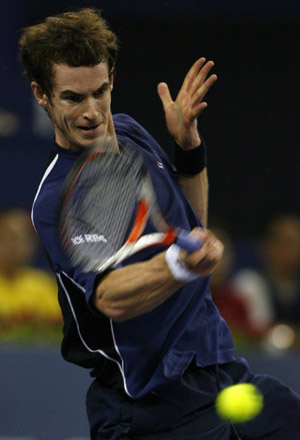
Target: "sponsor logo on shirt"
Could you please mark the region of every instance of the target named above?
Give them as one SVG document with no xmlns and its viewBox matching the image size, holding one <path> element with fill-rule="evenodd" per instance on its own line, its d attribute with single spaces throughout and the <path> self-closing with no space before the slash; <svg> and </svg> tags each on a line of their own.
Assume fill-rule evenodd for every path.
<svg viewBox="0 0 300 440">
<path fill-rule="evenodd" d="M 76 246 L 85 243 L 98 243 L 100 242 L 107 243 L 107 239 L 101 234 L 80 234 L 70 239 L 75 247 Z"/>
</svg>

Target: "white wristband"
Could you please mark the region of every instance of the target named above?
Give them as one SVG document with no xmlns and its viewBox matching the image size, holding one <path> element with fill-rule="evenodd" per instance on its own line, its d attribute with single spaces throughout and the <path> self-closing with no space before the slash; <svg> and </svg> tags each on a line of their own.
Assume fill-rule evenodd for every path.
<svg viewBox="0 0 300 440">
<path fill-rule="evenodd" d="M 196 272 L 191 271 L 186 268 L 185 263 L 178 258 L 179 257 L 180 247 L 173 243 L 168 249 L 165 256 L 165 259 L 172 274 L 175 279 L 179 281 L 188 282 L 192 281 L 198 278 L 201 275 L 194 273 Z"/>
</svg>

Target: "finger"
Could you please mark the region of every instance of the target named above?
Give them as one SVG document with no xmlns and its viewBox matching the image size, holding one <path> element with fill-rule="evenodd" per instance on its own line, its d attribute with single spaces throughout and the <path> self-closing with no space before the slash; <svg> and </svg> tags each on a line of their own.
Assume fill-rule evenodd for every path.
<svg viewBox="0 0 300 440">
<path fill-rule="evenodd" d="M 182 87 L 182 90 L 188 92 L 189 92 L 194 81 L 197 76 L 199 71 L 205 62 L 207 60 L 203 57 L 202 57 L 196 61 L 192 66 L 185 77 Z"/>
<path fill-rule="evenodd" d="M 193 235 L 193 237 L 202 242 L 202 246 L 197 250 L 191 253 L 186 254 L 185 259 L 186 264 L 190 266 L 196 266 L 205 258 L 209 251 L 209 245 L 206 239 L 199 236 Z"/>
<path fill-rule="evenodd" d="M 205 96 L 207 93 L 217 80 L 217 75 L 213 74 L 200 86 L 196 89 L 195 90 L 192 97 L 192 105 L 196 105 L 201 101 L 202 101 Z"/>
<path fill-rule="evenodd" d="M 206 259 L 203 259 L 201 263 L 201 269 L 200 267 L 201 273 L 204 277 L 205 276 L 209 275 L 215 268 L 221 259 L 222 255 L 223 254 L 216 250 Z"/>
<path fill-rule="evenodd" d="M 186 261 L 186 265 L 190 271 L 191 270 L 192 270 L 205 276 L 212 272 L 212 271 L 221 259 L 223 252 L 222 248 L 220 243 L 215 249 L 208 252 L 206 254 L 200 261 L 193 261 L 191 264 L 190 261 Z"/>
<path fill-rule="evenodd" d="M 208 248 L 206 243 L 199 250 L 193 253 L 186 256 L 185 261 L 186 264 L 188 268 L 192 270 L 196 270 L 197 268 L 201 268 L 201 266 L 207 257 L 208 252 Z"/>
<path fill-rule="evenodd" d="M 213 244 L 214 245 L 209 246 L 208 251 L 206 256 L 202 261 L 203 265 L 207 264 L 207 267 L 211 267 L 211 269 L 219 262 L 222 257 L 224 249 L 224 245 L 223 244 L 220 240 L 216 240 Z"/>
<path fill-rule="evenodd" d="M 164 110 L 166 111 L 167 108 L 173 103 L 168 86 L 166 83 L 159 83 L 157 87 L 157 91 L 160 98 L 162 102 Z"/>
<path fill-rule="evenodd" d="M 214 66 L 214 62 L 213 61 L 209 61 L 205 64 L 204 64 L 202 68 L 198 71 L 197 75 L 194 80 L 191 86 L 190 91 L 191 95 L 203 84 L 209 73 Z"/>
<path fill-rule="evenodd" d="M 194 106 L 190 111 L 187 120 L 189 124 L 192 124 L 207 107 L 208 106 L 207 102 L 201 102 L 196 106 Z"/>
<path fill-rule="evenodd" d="M 194 95 L 191 101 L 191 112 L 190 117 L 191 121 L 197 118 L 204 109 L 208 106 L 207 102 L 204 102 L 203 99 L 212 86 L 216 81 L 217 80 L 217 76 L 216 75 L 212 75 L 197 91 Z"/>
<path fill-rule="evenodd" d="M 212 232 L 207 230 L 206 238 L 203 239 L 203 246 L 197 251 L 189 255 L 186 259 L 187 264 L 193 267 L 199 266 L 204 265 L 202 266 L 206 266 L 211 263 L 211 264 L 215 264 L 215 261 L 220 259 L 223 253 L 224 247 L 221 241 L 216 238 Z"/>
</svg>

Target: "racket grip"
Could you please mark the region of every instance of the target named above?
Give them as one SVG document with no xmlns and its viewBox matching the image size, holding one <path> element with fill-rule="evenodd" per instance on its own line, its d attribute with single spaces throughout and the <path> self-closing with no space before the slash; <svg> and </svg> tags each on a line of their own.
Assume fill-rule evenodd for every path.
<svg viewBox="0 0 300 440">
<path fill-rule="evenodd" d="M 185 250 L 190 253 L 194 252 L 198 250 L 202 247 L 203 243 L 200 239 L 195 239 L 190 236 L 188 231 L 181 230 L 178 234 L 175 243 L 181 248 Z"/>
</svg>

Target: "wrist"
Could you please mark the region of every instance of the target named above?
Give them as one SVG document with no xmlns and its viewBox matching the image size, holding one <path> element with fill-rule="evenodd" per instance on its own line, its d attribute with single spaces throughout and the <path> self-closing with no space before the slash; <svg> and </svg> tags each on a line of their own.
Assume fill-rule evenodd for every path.
<svg viewBox="0 0 300 440">
<path fill-rule="evenodd" d="M 188 175 L 195 175 L 200 173 L 206 168 L 207 164 L 207 157 L 206 146 L 202 139 L 200 146 L 188 151 L 184 150 L 177 144 L 175 144 L 174 155 L 174 163 L 177 170 L 180 173 Z"/>
<path fill-rule="evenodd" d="M 188 269 L 185 264 L 180 258 L 180 247 L 173 243 L 168 249 L 165 255 L 165 259 L 170 271 L 175 279 L 178 281 L 185 282 L 185 283 L 193 281 L 198 278 L 200 275 Z"/>
</svg>

